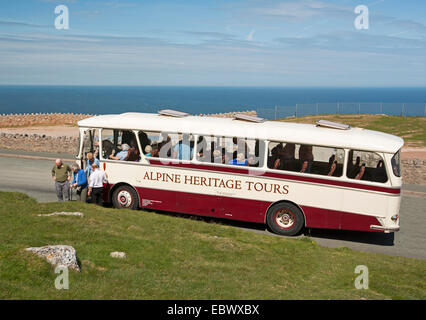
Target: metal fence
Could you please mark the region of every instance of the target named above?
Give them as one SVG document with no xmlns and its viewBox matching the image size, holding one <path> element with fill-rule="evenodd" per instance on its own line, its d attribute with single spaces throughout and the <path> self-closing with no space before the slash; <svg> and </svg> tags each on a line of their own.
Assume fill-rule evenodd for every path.
<svg viewBox="0 0 426 320">
<path fill-rule="evenodd" d="M 294 106 L 276 106 L 264 108 L 257 108 L 257 112 L 258 116 L 269 120 L 291 117 L 295 117 L 311 115 L 328 114 L 380 114 L 396 116 L 426 116 L 426 103 L 384 103 L 380 102 L 364 103 L 357 103 L 337 102 L 335 103 L 324 103 L 302 104 L 297 104 Z"/>
</svg>

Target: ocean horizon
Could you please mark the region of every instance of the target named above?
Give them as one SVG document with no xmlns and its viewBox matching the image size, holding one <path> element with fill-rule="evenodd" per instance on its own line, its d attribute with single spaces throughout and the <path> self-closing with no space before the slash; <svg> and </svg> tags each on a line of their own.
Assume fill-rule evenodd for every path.
<svg viewBox="0 0 426 320">
<path fill-rule="evenodd" d="M 232 87 L 172 86 L 62 86 L 32 85 L 0 85 L 0 114 L 39 113 L 72 113 L 95 114 L 116 114 L 126 112 L 155 112 L 163 108 L 170 108 L 194 114 L 209 114 L 253 110 L 293 107 L 297 105 L 322 104 L 378 103 L 395 104 L 397 115 L 401 104 L 411 104 L 413 108 L 409 115 L 424 115 L 426 99 L 426 87 L 351 88 L 345 87 Z M 329 111 L 335 112 L 334 105 Z"/>
</svg>

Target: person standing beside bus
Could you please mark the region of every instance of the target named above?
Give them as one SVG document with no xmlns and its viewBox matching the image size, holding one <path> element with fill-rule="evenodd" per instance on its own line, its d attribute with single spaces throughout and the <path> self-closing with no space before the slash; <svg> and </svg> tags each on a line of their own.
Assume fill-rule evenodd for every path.
<svg viewBox="0 0 426 320">
<path fill-rule="evenodd" d="M 102 205 L 103 203 L 103 185 L 108 182 L 107 180 L 107 176 L 105 172 L 99 169 L 99 167 L 96 163 L 92 163 L 92 173 L 90 177 L 88 196 L 91 196 L 92 200 L 92 203 L 97 203 L 95 204 Z"/>
<path fill-rule="evenodd" d="M 72 169 L 74 173 L 74 178 L 71 185 L 70 184 L 70 188 L 75 188 L 76 192 L 79 197 L 79 201 L 84 202 L 88 201 L 87 200 L 88 186 L 86 174 L 79 166 L 78 164 L 72 164 Z"/>
<path fill-rule="evenodd" d="M 55 164 L 51 171 L 52 177 L 55 182 L 55 187 L 57 195 L 58 201 L 63 201 L 64 196 L 65 194 L 65 200 L 68 201 L 70 200 L 69 182 L 71 178 L 71 169 L 69 165 L 63 163 L 61 159 L 56 159 Z"/>
</svg>

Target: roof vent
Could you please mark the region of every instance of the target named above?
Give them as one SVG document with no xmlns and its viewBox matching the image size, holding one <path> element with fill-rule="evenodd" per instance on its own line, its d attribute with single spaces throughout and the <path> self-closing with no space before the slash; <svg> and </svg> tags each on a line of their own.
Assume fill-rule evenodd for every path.
<svg viewBox="0 0 426 320">
<path fill-rule="evenodd" d="M 164 110 L 159 110 L 158 112 L 160 115 L 176 117 L 184 117 L 189 116 L 189 114 L 185 112 L 178 111 L 169 109 L 162 109 Z"/>
<path fill-rule="evenodd" d="M 339 123 L 325 120 L 318 120 L 316 123 L 317 126 L 322 127 L 337 129 L 342 130 L 348 130 L 352 127 L 350 125 L 344 124 Z"/>
<path fill-rule="evenodd" d="M 245 114 L 238 113 L 234 114 L 234 119 L 237 120 L 241 120 L 251 122 L 261 123 L 265 121 L 265 119 L 260 117 L 248 115 L 246 114 Z"/>
</svg>

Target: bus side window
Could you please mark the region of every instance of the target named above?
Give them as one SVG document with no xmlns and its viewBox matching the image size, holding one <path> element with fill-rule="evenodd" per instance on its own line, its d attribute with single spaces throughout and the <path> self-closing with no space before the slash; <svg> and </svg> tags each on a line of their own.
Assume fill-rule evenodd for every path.
<svg viewBox="0 0 426 320">
<path fill-rule="evenodd" d="M 132 130 L 102 129 L 102 155 L 104 159 L 116 160 L 125 161 L 140 161 L 140 154 L 135 134 Z"/>
<path fill-rule="evenodd" d="M 299 154 L 300 146 L 293 143 L 277 142 L 269 142 L 268 163 L 268 168 L 289 171 L 297 172 L 301 171 L 302 167 L 299 158 Z"/>
<path fill-rule="evenodd" d="M 355 150 L 350 150 L 348 160 L 347 177 L 351 179 L 368 181 L 385 183 L 388 180 L 385 166 L 382 157 L 376 153 L 372 152 L 368 152 Z"/>
<path fill-rule="evenodd" d="M 343 172 L 344 150 L 331 147 L 327 147 L 307 145 L 303 145 L 291 143 L 279 142 L 271 142 L 269 145 L 268 164 L 268 168 L 273 169 L 312 174 L 324 175 L 340 177 Z"/>
</svg>

